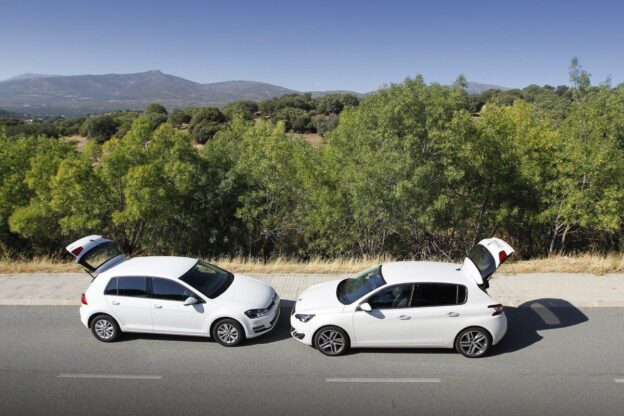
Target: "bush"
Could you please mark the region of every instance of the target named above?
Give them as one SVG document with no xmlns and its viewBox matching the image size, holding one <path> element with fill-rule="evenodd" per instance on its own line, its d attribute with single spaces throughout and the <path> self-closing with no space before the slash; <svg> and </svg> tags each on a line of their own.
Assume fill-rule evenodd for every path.
<svg viewBox="0 0 624 416">
<path fill-rule="evenodd" d="M 192 116 L 188 111 L 176 108 L 172 110 L 169 114 L 168 121 L 171 125 L 177 128 L 181 127 L 184 124 L 190 123 Z"/>
<path fill-rule="evenodd" d="M 103 115 L 99 116 L 95 116 L 87 118 L 80 128 L 81 135 L 94 139 L 99 142 L 103 142 L 110 139 L 117 131 L 119 126 L 111 115 Z"/>
<path fill-rule="evenodd" d="M 278 111 L 273 118 L 274 121 L 283 121 L 285 124 L 286 130 L 301 133 L 309 132 L 311 119 L 309 114 L 307 111 L 297 108 L 285 108 Z"/>
<path fill-rule="evenodd" d="M 145 113 L 152 114 L 158 114 L 162 115 L 167 116 L 168 112 L 164 106 L 158 103 L 150 103 L 146 108 Z"/>
</svg>

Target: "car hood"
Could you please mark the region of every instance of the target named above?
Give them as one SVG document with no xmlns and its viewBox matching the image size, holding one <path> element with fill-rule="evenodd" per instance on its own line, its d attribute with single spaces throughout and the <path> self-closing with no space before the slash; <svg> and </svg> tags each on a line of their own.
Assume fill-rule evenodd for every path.
<svg viewBox="0 0 624 416">
<path fill-rule="evenodd" d="M 336 293 L 337 287 L 341 280 L 337 280 L 319 284 L 306 289 L 298 298 L 296 303 L 295 310 L 298 313 L 315 312 L 327 312 L 342 311 L 344 306 L 338 299 Z"/>
<path fill-rule="evenodd" d="M 255 279 L 243 275 L 235 274 L 231 285 L 225 292 L 216 298 L 217 302 L 247 307 L 251 309 L 260 309 L 265 308 L 270 305 L 275 294 L 274 290 L 270 285 Z"/>
</svg>

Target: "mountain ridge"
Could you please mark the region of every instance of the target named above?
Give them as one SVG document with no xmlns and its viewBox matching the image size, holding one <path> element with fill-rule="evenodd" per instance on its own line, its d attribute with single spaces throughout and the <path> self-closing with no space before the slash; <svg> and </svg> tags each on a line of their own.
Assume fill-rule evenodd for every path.
<svg viewBox="0 0 624 416">
<path fill-rule="evenodd" d="M 19 75 L 0 82 L 0 107 L 6 110 L 34 115 L 79 115 L 120 110 L 143 110 L 149 103 L 159 102 L 168 108 L 211 105 L 221 107 L 232 101 L 245 100 L 260 101 L 288 94 L 303 93 L 303 92 L 268 83 L 255 81 L 237 80 L 208 83 L 201 83 L 165 73 L 159 70 L 151 70 L 143 72 L 122 74 L 51 75 L 28 73 Z M 504 89 L 490 84 L 468 83 L 468 92 L 479 91 L 492 87 Z M 352 93 L 362 97 L 366 94 L 349 91 L 315 91 L 309 92 L 315 97 L 334 92 Z"/>
</svg>

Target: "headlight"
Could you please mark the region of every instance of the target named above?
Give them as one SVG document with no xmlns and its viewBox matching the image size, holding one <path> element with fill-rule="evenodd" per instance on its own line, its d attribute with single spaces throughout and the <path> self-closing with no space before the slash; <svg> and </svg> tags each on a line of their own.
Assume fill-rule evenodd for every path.
<svg viewBox="0 0 624 416">
<path fill-rule="evenodd" d="M 295 314 L 295 318 L 296 318 L 302 322 L 304 322 L 304 323 L 309 321 L 316 315 L 312 314 Z"/>
<path fill-rule="evenodd" d="M 253 309 L 245 311 L 245 315 L 252 319 L 259 318 L 265 316 L 269 313 L 269 309 L 264 308 L 266 309 Z"/>
</svg>

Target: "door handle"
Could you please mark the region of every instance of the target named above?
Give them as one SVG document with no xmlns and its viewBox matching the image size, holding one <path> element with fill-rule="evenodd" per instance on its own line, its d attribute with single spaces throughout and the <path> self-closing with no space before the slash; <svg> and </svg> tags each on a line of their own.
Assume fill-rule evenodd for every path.
<svg viewBox="0 0 624 416">
<path fill-rule="evenodd" d="M 154 304 L 153 307 L 159 309 L 163 308 L 162 307 L 162 305 L 160 305 Z"/>
<path fill-rule="evenodd" d="M 121 303 L 118 301 L 113 300 L 111 303 L 114 305 L 118 305 Z"/>
<path fill-rule="evenodd" d="M 411 319 L 411 316 L 406 315 L 402 315 L 398 318 L 401 320 L 407 320 Z"/>
<path fill-rule="evenodd" d="M 448 315 L 448 317 L 459 317 L 460 315 L 459 313 L 453 312 L 449 312 Z"/>
</svg>

